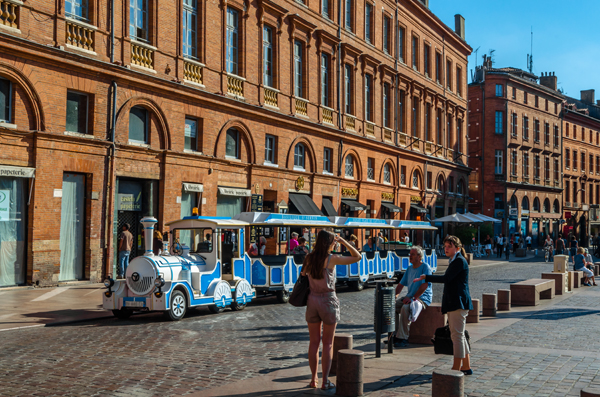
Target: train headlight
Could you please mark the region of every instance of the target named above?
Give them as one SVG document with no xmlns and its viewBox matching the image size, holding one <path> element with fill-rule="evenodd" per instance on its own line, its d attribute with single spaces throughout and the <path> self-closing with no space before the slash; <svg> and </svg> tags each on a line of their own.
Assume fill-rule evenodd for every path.
<svg viewBox="0 0 600 397">
<path fill-rule="evenodd" d="M 154 282 L 154 284 L 156 288 L 160 288 L 164 286 L 165 284 L 165 282 L 163 278 L 161 277 L 157 277 Z"/>
<path fill-rule="evenodd" d="M 114 284 L 114 280 L 109 276 L 104 280 L 104 284 L 106 288 L 110 289 Z"/>
</svg>

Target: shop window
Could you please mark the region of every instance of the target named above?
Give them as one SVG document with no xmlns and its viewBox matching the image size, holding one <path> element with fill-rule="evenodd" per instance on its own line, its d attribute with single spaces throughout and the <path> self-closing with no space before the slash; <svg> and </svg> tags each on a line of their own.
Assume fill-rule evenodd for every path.
<svg viewBox="0 0 600 397">
<path fill-rule="evenodd" d="M 0 287 L 19 285 L 25 283 L 26 266 L 27 232 L 27 204 L 29 180 L 24 178 L 17 178 L 1 176 L 0 181 L 0 213 L 0 242 L 2 242 L 2 248 L 0 251 Z"/>
<path fill-rule="evenodd" d="M 148 114 L 147 110 L 141 107 L 135 107 L 131 108 L 130 112 L 129 123 L 129 141 L 137 143 L 148 143 Z"/>
</svg>

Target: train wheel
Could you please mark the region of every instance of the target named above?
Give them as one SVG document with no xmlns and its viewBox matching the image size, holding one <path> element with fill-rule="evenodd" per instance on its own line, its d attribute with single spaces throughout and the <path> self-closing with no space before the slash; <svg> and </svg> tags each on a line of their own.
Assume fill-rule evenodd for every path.
<svg viewBox="0 0 600 397">
<path fill-rule="evenodd" d="M 354 281 L 350 282 L 350 287 L 356 291 L 361 291 L 364 289 L 364 285 L 365 285 L 362 281 L 358 280 L 356 281 Z"/>
<path fill-rule="evenodd" d="M 212 305 L 208 306 L 209 310 L 214 314 L 219 314 L 223 312 L 224 311 L 224 307 L 219 307 L 215 305 Z"/>
<path fill-rule="evenodd" d="M 171 295 L 170 309 L 165 312 L 165 316 L 172 321 L 177 321 L 181 320 L 184 316 L 186 312 L 187 306 L 185 295 L 180 291 L 175 290 Z"/>
<path fill-rule="evenodd" d="M 279 290 L 278 292 L 277 290 L 276 296 L 279 303 L 287 303 L 289 302 L 289 298 L 290 296 L 289 291 L 283 290 Z"/>
<path fill-rule="evenodd" d="M 251 299 L 254 293 L 250 284 L 247 280 L 242 279 L 237 281 L 234 292 L 232 296 L 232 301 L 231 306 L 232 310 L 237 311 L 244 310 L 247 304 Z"/>
<path fill-rule="evenodd" d="M 235 311 L 240 311 L 245 309 L 246 308 L 246 304 L 240 304 L 235 301 L 231 303 L 231 309 Z"/>
<path fill-rule="evenodd" d="M 113 314 L 116 318 L 124 320 L 124 319 L 128 319 L 133 313 L 133 311 L 128 309 L 123 309 L 119 310 L 112 310 Z"/>
</svg>

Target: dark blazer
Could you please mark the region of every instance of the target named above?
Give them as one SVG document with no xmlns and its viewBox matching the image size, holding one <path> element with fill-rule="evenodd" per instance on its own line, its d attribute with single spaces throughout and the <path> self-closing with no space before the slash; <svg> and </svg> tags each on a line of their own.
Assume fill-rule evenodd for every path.
<svg viewBox="0 0 600 397">
<path fill-rule="evenodd" d="M 469 269 L 467 261 L 459 251 L 454 260 L 449 265 L 444 275 L 426 275 L 425 282 L 443 283 L 444 287 L 442 299 L 442 313 L 446 313 L 460 309 L 465 310 L 472 310 L 473 307 L 469 291 L 468 281 Z"/>
</svg>

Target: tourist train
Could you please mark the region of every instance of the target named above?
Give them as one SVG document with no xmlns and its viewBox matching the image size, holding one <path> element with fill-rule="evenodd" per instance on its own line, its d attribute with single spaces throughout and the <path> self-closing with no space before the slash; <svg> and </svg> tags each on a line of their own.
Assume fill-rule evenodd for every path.
<svg viewBox="0 0 600 397">
<path fill-rule="evenodd" d="M 361 230 L 364 236 L 371 236 L 374 230 L 391 229 L 437 231 L 429 222 L 388 220 L 364 218 L 314 216 L 253 212 L 244 212 L 233 218 L 190 216 L 166 224 L 169 228 L 161 255 L 155 255 L 153 251 L 153 232 L 157 219 L 148 216 L 141 220 L 144 231 L 145 254 L 130 260 L 124 280 L 114 280 L 109 276 L 105 281 L 106 290 L 103 297 L 103 308 L 109 310 L 118 318 L 127 318 L 137 311 L 163 311 L 168 319 L 176 321 L 183 318 L 188 308 L 206 306 L 212 313 L 220 313 L 226 308 L 241 310 L 259 295 L 275 294 L 279 302 L 286 303 L 302 268 L 303 256 L 288 252 L 290 230 L 297 228 L 307 231 L 308 247 L 312 245 L 315 230 L 330 228 L 338 232 L 349 230 Z M 386 242 L 382 247 L 375 245 L 372 251 L 361 253 L 362 259 L 352 265 L 336 265 L 337 281 L 360 291 L 367 282 L 379 279 L 390 279 L 407 269 L 410 244 L 399 242 Z M 277 246 L 275 254 L 250 257 L 247 253 L 246 245 L 250 235 L 257 240 L 256 227 L 277 237 Z M 427 249 L 424 260 L 434 271 L 438 268 L 435 250 Z"/>
</svg>

